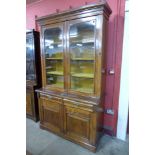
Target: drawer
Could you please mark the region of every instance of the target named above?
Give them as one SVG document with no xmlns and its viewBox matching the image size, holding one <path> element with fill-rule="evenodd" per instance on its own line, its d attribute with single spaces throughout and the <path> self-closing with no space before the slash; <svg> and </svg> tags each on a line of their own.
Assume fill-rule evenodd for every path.
<svg viewBox="0 0 155 155">
<path fill-rule="evenodd" d="M 65 106 L 66 113 L 70 114 L 68 115 L 80 116 L 82 118 L 90 118 L 90 112 L 79 108 L 75 108 L 67 106 Z"/>
<path fill-rule="evenodd" d="M 56 111 L 59 111 L 60 109 L 60 105 L 57 101 L 56 103 L 55 100 L 50 99 L 52 100 L 47 100 L 42 98 L 42 102 L 43 100 L 42 105 L 42 106 L 47 108 L 48 109 L 52 109 Z"/>
<path fill-rule="evenodd" d="M 85 111 L 92 112 L 93 112 L 93 105 L 90 105 L 82 102 L 78 102 L 73 100 L 63 99 L 64 105 L 66 105 L 69 109 L 69 107 L 73 108 L 77 108 Z"/>
<path fill-rule="evenodd" d="M 53 102 L 57 102 L 62 103 L 62 98 L 60 98 L 56 96 L 44 94 L 40 94 L 40 98 L 42 99 L 49 100 Z"/>
</svg>

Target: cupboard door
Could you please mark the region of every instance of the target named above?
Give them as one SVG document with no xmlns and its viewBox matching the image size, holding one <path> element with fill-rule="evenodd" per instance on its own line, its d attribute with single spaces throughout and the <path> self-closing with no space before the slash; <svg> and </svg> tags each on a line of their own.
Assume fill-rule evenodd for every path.
<svg viewBox="0 0 155 155">
<path fill-rule="evenodd" d="M 55 25 L 51 25 L 43 29 L 43 33 L 44 39 L 43 39 L 45 59 L 44 66 L 45 73 L 44 75 L 45 79 L 44 84 L 46 86 L 50 89 L 50 88 L 59 89 L 64 89 L 64 52 L 63 29 L 63 24 L 59 24 Z"/>
<path fill-rule="evenodd" d="M 62 118 L 61 114 L 62 112 L 62 108 L 61 103 L 58 102 L 54 100 L 50 99 L 50 100 L 46 98 L 43 97 L 43 99 L 41 96 L 40 101 L 40 110 L 39 108 L 40 112 L 40 116 L 41 124 L 45 127 L 54 132 L 59 133 L 61 132 L 62 128 Z"/>
<path fill-rule="evenodd" d="M 67 106 L 65 106 L 64 111 L 64 129 L 65 133 L 68 137 L 77 141 L 79 141 L 86 142 L 86 143 L 90 142 L 91 138 L 91 113 L 87 111 L 82 110 L 80 109 Z"/>
<path fill-rule="evenodd" d="M 70 77 L 69 81 L 70 85 L 69 87 L 70 91 L 74 91 L 82 93 L 93 94 L 95 94 L 95 84 L 94 86 L 95 80 L 95 65 L 96 61 L 95 57 L 96 43 L 96 17 L 89 17 L 91 18 L 86 18 L 77 20 L 69 21 L 68 34 L 69 41 L 68 45 L 69 55 L 69 73 Z"/>
<path fill-rule="evenodd" d="M 33 109 L 32 111 L 33 105 L 34 103 L 32 102 L 34 102 L 33 93 L 34 92 L 28 91 L 26 93 L 26 114 L 31 115 L 32 117 L 33 113 Z"/>
</svg>

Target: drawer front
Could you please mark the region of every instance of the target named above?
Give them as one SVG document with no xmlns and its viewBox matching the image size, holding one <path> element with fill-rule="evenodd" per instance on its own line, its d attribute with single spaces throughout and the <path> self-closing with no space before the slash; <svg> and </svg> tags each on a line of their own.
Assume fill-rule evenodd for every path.
<svg viewBox="0 0 155 155">
<path fill-rule="evenodd" d="M 40 98 L 48 100 L 55 102 L 63 103 L 62 102 L 62 98 L 57 97 L 55 96 L 43 94 L 40 94 Z"/>
<path fill-rule="evenodd" d="M 33 103 L 34 105 L 33 101 L 34 103 L 33 92 L 29 91 L 27 91 L 26 94 L 26 114 L 31 115 L 32 117 L 33 113 Z"/>
<path fill-rule="evenodd" d="M 91 127 L 92 125 L 91 112 L 79 109 L 80 108 L 75 108 L 69 107 L 65 105 L 64 108 L 64 130 L 66 135 L 70 138 L 76 141 L 81 141 L 85 143 L 90 143 L 91 141 Z"/>
<path fill-rule="evenodd" d="M 68 114 L 72 114 L 80 116 L 81 118 L 85 118 L 89 119 L 90 118 L 90 114 L 91 114 L 89 111 L 83 110 L 79 108 L 75 107 L 77 108 L 74 108 L 69 106 L 65 106 L 66 111 Z"/>
<path fill-rule="evenodd" d="M 41 124 L 50 130 L 54 132 L 59 133 L 62 131 L 62 107 L 61 103 L 60 103 L 54 99 L 55 100 L 51 99 L 47 98 L 49 97 L 41 97 L 39 100 L 39 106 L 40 118 Z"/>
<path fill-rule="evenodd" d="M 85 104 L 87 103 L 78 102 L 73 100 L 63 99 L 64 105 L 66 105 L 68 107 L 77 108 L 85 111 L 85 113 L 89 112 L 93 112 L 93 105 Z"/>
</svg>

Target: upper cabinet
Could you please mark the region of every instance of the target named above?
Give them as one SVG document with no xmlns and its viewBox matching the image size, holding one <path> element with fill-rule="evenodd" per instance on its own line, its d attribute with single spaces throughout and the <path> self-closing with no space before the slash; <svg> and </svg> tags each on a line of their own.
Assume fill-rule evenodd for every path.
<svg viewBox="0 0 155 155">
<path fill-rule="evenodd" d="M 32 34 L 30 32 L 28 35 L 27 33 L 26 40 L 26 80 L 33 81 L 35 82 L 36 80 L 35 63 L 35 59 L 34 46 L 34 39 Z"/>
<path fill-rule="evenodd" d="M 106 8 L 101 2 L 97 5 L 89 5 L 85 7 L 77 10 L 75 9 L 58 14 L 53 15 L 40 18 L 36 19 L 40 25 L 41 29 L 42 63 L 42 69 L 43 89 L 48 91 L 49 90 L 55 91 L 67 94 L 74 94 L 82 96 L 100 97 L 101 91 L 102 69 L 104 67 L 105 61 L 104 54 L 105 56 L 105 47 L 103 47 L 105 38 L 105 27 L 108 17 L 111 12 L 107 5 Z"/>
<path fill-rule="evenodd" d="M 41 75 L 40 77 L 41 72 L 40 59 L 40 45 L 39 36 L 39 32 L 32 30 L 28 30 L 26 33 L 26 77 L 27 85 L 37 85 L 35 86 L 40 85 L 41 87 Z"/>
<path fill-rule="evenodd" d="M 37 89 L 41 87 L 41 73 L 40 56 L 40 45 L 39 36 L 39 32 L 32 30 L 30 30 L 26 32 L 26 111 L 27 117 L 28 117 L 36 121 L 40 120 L 39 119 L 38 108 L 38 102 L 36 94 L 35 89 Z"/>
</svg>

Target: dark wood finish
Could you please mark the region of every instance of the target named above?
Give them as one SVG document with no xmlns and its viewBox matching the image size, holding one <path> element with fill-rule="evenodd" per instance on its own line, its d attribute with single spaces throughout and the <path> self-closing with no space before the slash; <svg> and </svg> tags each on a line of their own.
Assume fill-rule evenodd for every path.
<svg viewBox="0 0 155 155">
<path fill-rule="evenodd" d="M 27 114 L 32 116 L 33 114 L 33 109 L 34 97 L 33 90 L 31 90 L 27 89 L 26 94 L 26 112 Z"/>
<path fill-rule="evenodd" d="M 88 149 L 95 152 L 100 138 L 103 133 L 102 129 L 103 123 L 102 115 L 103 111 L 105 83 L 106 56 L 106 27 L 109 16 L 111 12 L 110 8 L 106 2 L 102 2 L 92 5 L 87 5 L 83 7 L 51 15 L 45 17 L 37 18 L 37 22 L 39 23 L 41 31 L 41 55 L 42 77 L 43 87 L 37 90 L 39 102 L 40 127 L 55 133 Z M 71 89 L 71 78 L 70 45 L 69 34 L 71 25 L 76 24 L 94 20 L 94 26 L 95 30 L 94 34 L 95 42 L 94 48 L 95 52 L 94 65 L 94 88 L 92 93 L 88 92 L 82 92 Z M 64 61 L 63 66 L 64 70 L 64 88 L 55 89 L 52 85 L 47 85 L 46 82 L 45 47 L 44 42 L 44 33 L 47 28 L 61 27 L 63 32 L 62 39 L 63 37 L 63 57 Z"/>
<path fill-rule="evenodd" d="M 85 108 L 78 106 L 77 105 L 81 103 L 79 103 L 74 101 L 69 101 L 69 102 L 65 100 L 64 103 L 64 132 L 66 135 L 67 136 L 73 139 L 73 140 L 76 139 L 83 142 L 87 143 L 91 142 L 91 128 L 92 125 L 91 112 Z M 78 104 L 76 105 L 74 104 Z"/>
<path fill-rule="evenodd" d="M 39 109 L 38 105 L 38 101 L 37 94 L 35 91 L 36 89 L 41 88 L 41 67 L 40 48 L 39 32 L 33 31 L 35 30 L 31 30 L 26 33 L 26 38 L 28 39 L 32 39 L 32 45 L 33 58 L 32 58 L 34 62 L 33 61 L 34 67 L 34 73 L 36 78 L 33 80 L 26 80 L 26 116 L 29 118 L 33 119 L 34 121 L 38 121 L 39 119 L 39 114 L 38 109 Z"/>
<path fill-rule="evenodd" d="M 40 107 L 40 121 L 44 127 L 48 128 L 52 131 L 56 133 L 61 133 L 63 128 L 62 121 L 62 102 L 61 98 L 59 98 L 52 96 L 42 95 L 41 94 L 39 103 Z"/>
</svg>

